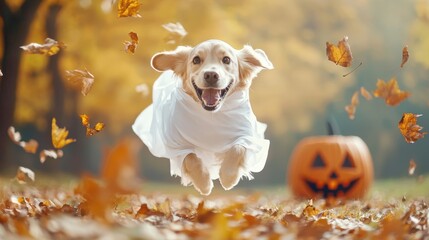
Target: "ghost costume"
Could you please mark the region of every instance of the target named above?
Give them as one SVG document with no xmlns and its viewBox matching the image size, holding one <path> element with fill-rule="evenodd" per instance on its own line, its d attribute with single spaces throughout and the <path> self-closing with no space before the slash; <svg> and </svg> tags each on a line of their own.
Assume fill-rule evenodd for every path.
<svg viewBox="0 0 429 240">
<path fill-rule="evenodd" d="M 266 162 L 269 146 L 269 140 L 263 138 L 266 125 L 257 121 L 249 102 L 249 90 L 235 91 L 229 94 L 218 111 L 207 111 L 182 89 L 182 80 L 171 71 L 165 71 L 155 82 L 153 88 L 153 103 L 145 109 L 137 118 L 132 127 L 134 131 L 141 139 L 153 155 L 170 159 L 170 174 L 182 177 L 182 184 L 186 185 L 190 184 L 190 180 L 186 175 L 182 176 L 182 164 L 187 154 L 194 153 L 201 159 L 213 180 L 219 178 L 219 172 L 221 161 L 217 156 L 229 150 L 233 145 L 238 144 L 247 148 L 245 166 L 240 174 L 252 179 L 251 172 L 259 172 L 263 169 Z"/>
</svg>

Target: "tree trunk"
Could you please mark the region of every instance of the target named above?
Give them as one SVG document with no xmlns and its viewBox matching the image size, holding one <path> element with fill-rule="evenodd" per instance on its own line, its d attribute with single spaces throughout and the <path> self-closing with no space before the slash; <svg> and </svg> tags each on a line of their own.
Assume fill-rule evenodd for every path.
<svg viewBox="0 0 429 240">
<path fill-rule="evenodd" d="M 16 94 L 18 77 L 22 51 L 19 47 L 25 44 L 26 39 L 29 32 L 30 26 L 35 16 L 35 14 L 42 0 L 28 0 L 24 1 L 19 10 L 15 12 L 11 11 L 5 0 L 0 0 L 0 15 L 3 20 L 3 34 L 4 52 L 0 67 L 4 75 L 0 81 L 0 155 L 0 169 L 4 169 L 8 163 L 8 152 L 10 144 L 10 140 L 8 140 L 7 129 L 14 124 L 14 117 L 16 102 Z"/>
</svg>

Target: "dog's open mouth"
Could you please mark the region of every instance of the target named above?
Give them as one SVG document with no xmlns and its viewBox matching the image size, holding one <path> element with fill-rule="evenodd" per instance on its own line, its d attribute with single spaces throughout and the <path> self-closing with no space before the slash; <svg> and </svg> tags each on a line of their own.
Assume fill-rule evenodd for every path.
<svg viewBox="0 0 429 240">
<path fill-rule="evenodd" d="M 213 111 L 219 108 L 220 104 L 227 94 L 233 82 L 231 79 L 231 81 L 225 89 L 208 88 L 204 89 L 198 88 L 194 81 L 192 81 L 192 84 L 197 94 L 197 95 L 201 102 L 204 109 L 209 111 Z"/>
</svg>

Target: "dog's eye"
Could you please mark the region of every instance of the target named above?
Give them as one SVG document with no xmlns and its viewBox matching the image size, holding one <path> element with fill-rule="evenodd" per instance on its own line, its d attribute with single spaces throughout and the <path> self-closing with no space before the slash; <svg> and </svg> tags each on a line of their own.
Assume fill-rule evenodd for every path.
<svg viewBox="0 0 429 240">
<path fill-rule="evenodd" d="M 223 56 L 222 63 L 226 64 L 230 64 L 231 59 L 229 57 L 225 56 L 224 58 Z"/>
<path fill-rule="evenodd" d="M 195 56 L 192 61 L 194 65 L 195 64 L 200 64 L 201 62 L 201 60 L 199 56 Z"/>
</svg>

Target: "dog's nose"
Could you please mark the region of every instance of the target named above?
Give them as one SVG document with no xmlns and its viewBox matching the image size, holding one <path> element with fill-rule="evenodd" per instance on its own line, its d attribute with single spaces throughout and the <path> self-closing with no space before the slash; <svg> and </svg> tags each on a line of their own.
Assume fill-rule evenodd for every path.
<svg viewBox="0 0 429 240">
<path fill-rule="evenodd" d="M 217 83 L 219 79 L 219 75 L 216 72 L 212 71 L 208 71 L 204 73 L 204 80 L 210 85 L 216 84 Z"/>
</svg>

